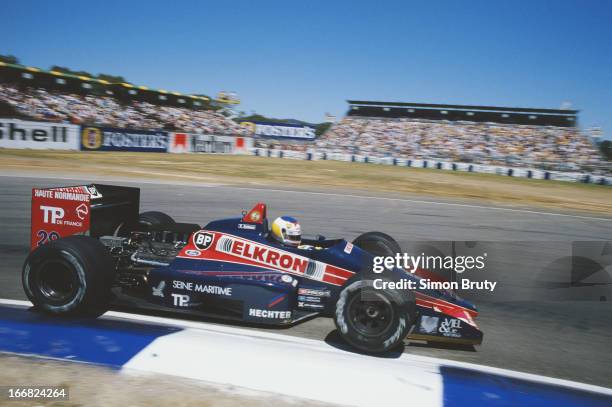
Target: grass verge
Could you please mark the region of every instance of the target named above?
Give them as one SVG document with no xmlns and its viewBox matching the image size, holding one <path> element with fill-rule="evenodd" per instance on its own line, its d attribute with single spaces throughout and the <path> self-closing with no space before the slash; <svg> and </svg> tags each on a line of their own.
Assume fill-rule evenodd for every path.
<svg viewBox="0 0 612 407">
<path fill-rule="evenodd" d="M 0 149 L 0 170 L 42 171 L 46 173 L 69 172 L 80 175 L 89 174 L 175 180 L 195 182 L 216 182 L 230 184 L 256 184 L 291 188 L 353 191 L 370 194 L 389 193 L 461 199 L 471 199 L 486 203 L 525 207 L 537 207 L 561 210 L 612 214 L 612 188 L 607 186 L 506 177 L 495 175 L 387 166 L 383 165 L 329 161 L 311 161 L 245 156 L 194 154 L 189 155 L 149 153 L 49 151 Z"/>
</svg>

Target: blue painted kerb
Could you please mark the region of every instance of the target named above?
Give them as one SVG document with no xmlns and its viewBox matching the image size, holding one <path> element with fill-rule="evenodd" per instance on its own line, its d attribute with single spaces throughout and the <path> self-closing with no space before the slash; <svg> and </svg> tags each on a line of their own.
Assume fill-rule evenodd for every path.
<svg viewBox="0 0 612 407">
<path fill-rule="evenodd" d="M 0 351 L 65 359 L 120 367 L 157 338 L 180 330 L 179 328 L 101 319 L 70 319 L 45 316 L 23 308 L 11 307 L 0 307 Z"/>
</svg>

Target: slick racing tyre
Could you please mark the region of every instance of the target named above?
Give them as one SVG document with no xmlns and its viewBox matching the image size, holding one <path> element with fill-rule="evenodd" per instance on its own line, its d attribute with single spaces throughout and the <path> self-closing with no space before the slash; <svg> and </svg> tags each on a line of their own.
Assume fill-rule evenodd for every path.
<svg viewBox="0 0 612 407">
<path fill-rule="evenodd" d="M 22 282 L 24 290 L 28 298 L 38 310 L 51 314 L 62 315 L 97 316 L 106 311 L 111 295 L 111 290 L 114 278 L 114 266 L 112 260 L 105 247 L 96 239 L 85 236 L 71 236 L 44 244 L 32 251 L 25 261 L 22 273 Z"/>
<path fill-rule="evenodd" d="M 374 289 L 373 280 L 365 280 L 361 279 L 348 283 L 342 291 L 336 304 L 334 319 L 338 331 L 344 340 L 357 349 L 366 353 L 382 353 L 393 349 L 399 346 L 408 334 L 415 321 L 415 304 L 414 293 L 407 291 L 388 290 Z M 391 280 L 381 279 L 385 281 Z"/>
<path fill-rule="evenodd" d="M 357 237 L 353 242 L 354 245 L 366 251 L 375 256 L 394 256 L 402 251 L 399 244 L 390 236 L 381 232 L 367 232 Z"/>
<path fill-rule="evenodd" d="M 139 215 L 139 224 L 145 226 L 150 229 L 171 228 L 175 223 L 174 219 L 168 215 L 162 212 L 156 211 L 147 211 L 149 212 L 144 212 Z"/>
<path fill-rule="evenodd" d="M 137 224 L 129 223 L 122 223 L 117 226 L 113 234 L 115 236 L 127 237 L 133 231 L 150 231 L 169 230 L 173 230 L 176 224 L 173 218 L 163 212 L 157 211 L 147 211 L 139 214 L 138 220 Z"/>
</svg>

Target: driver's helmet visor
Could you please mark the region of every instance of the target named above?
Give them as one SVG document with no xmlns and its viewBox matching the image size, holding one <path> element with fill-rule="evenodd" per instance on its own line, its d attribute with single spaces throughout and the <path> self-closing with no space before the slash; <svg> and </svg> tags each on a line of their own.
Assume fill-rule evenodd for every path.
<svg viewBox="0 0 612 407">
<path fill-rule="evenodd" d="M 294 235 L 284 234 L 286 235 L 284 237 L 286 241 L 298 242 L 298 244 L 301 240 L 301 236 L 300 234 Z"/>
</svg>

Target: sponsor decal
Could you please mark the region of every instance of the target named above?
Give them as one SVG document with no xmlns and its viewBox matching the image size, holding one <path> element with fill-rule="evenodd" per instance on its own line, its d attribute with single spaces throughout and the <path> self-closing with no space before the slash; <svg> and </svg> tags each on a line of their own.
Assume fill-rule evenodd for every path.
<svg viewBox="0 0 612 407">
<path fill-rule="evenodd" d="M 173 304 L 174 306 L 183 307 L 187 307 L 191 298 L 188 295 L 171 293 L 171 295 L 173 299 Z"/>
<path fill-rule="evenodd" d="M 81 136 L 81 142 L 83 147 L 87 149 L 91 149 L 95 150 L 101 148 L 103 141 L 103 137 L 101 129 L 94 127 L 87 127 L 82 129 Z"/>
<path fill-rule="evenodd" d="M 112 151 L 136 151 L 167 152 L 169 143 L 169 138 L 168 133 L 151 131 L 108 128 L 91 126 L 82 128 L 81 135 L 81 145 L 83 150 Z"/>
<path fill-rule="evenodd" d="M 285 294 L 281 294 L 271 299 L 268 305 L 268 308 L 271 308 L 280 303 L 288 296 Z"/>
<path fill-rule="evenodd" d="M 32 189 L 30 248 L 33 249 L 55 238 L 83 233 L 89 229 L 89 207 L 90 195 L 83 186 L 70 187 L 47 189 Z"/>
<path fill-rule="evenodd" d="M 329 297 L 331 296 L 331 292 L 326 290 L 321 290 L 306 288 L 299 288 L 298 290 L 298 294 L 302 295 L 306 295 L 322 297 Z"/>
<path fill-rule="evenodd" d="M 190 249 L 192 250 L 186 250 L 185 253 L 188 256 L 193 257 L 197 257 L 201 255 L 201 251 L 197 250 L 196 250 Z"/>
<path fill-rule="evenodd" d="M 287 319 L 291 318 L 291 311 L 280 311 L 266 310 L 250 308 L 249 311 L 249 316 L 254 317 L 260 318 L 275 319 Z"/>
<path fill-rule="evenodd" d="M 180 281 L 178 280 L 173 280 L 173 288 L 176 289 L 197 292 L 206 294 L 210 294 L 228 296 L 232 296 L 232 287 L 222 287 L 214 285 L 199 284 L 197 283 Z"/>
<path fill-rule="evenodd" d="M 38 239 L 36 242 L 36 247 L 40 246 L 54 240 L 56 240 L 60 238 L 60 236 L 57 232 L 53 231 L 48 232 L 45 230 L 39 230 L 36 232 L 36 236 Z"/>
<path fill-rule="evenodd" d="M 458 330 L 461 329 L 461 322 L 459 319 L 451 318 L 445 318 L 440 325 L 439 331 L 443 336 L 450 337 L 461 337 L 461 335 Z"/>
<path fill-rule="evenodd" d="M 292 277 L 286 274 L 283 274 L 281 277 L 281 281 L 289 284 L 293 282 L 294 281 Z"/>
<path fill-rule="evenodd" d="M 76 208 L 76 212 L 77 216 L 80 220 L 84 220 L 87 215 L 88 215 L 89 211 L 89 207 L 87 204 L 83 203 Z"/>
<path fill-rule="evenodd" d="M 246 224 L 241 224 L 243 223 L 239 224 L 238 225 L 238 229 L 250 230 L 254 230 L 256 229 L 256 225 Z"/>
<path fill-rule="evenodd" d="M 251 242 L 239 240 L 226 236 L 222 236 L 218 241 L 215 250 L 241 258 L 251 260 L 261 264 L 268 265 L 287 272 L 302 274 L 317 280 L 322 280 L 325 272 L 325 264 L 317 261 L 311 260 L 305 257 L 282 251 L 276 250 L 270 247 Z"/>
<path fill-rule="evenodd" d="M 263 137 L 280 138 L 307 139 L 311 140 L 315 138 L 315 128 L 305 125 L 299 125 L 288 123 L 249 122 L 240 122 L 240 126 L 247 128 L 257 136 Z"/>
<path fill-rule="evenodd" d="M 164 295 L 163 291 L 166 285 L 165 281 L 161 280 L 157 287 L 152 287 L 152 294 L 153 296 L 164 297 Z"/>
<path fill-rule="evenodd" d="M 175 133 L 172 146 L 176 148 L 180 147 L 186 149 L 187 147 L 187 135 L 184 133 Z"/>
<path fill-rule="evenodd" d="M 61 221 L 64 217 L 65 213 L 64 209 L 60 207 L 56 207 L 48 206 L 41 205 L 40 208 L 43 212 L 43 222 L 45 223 L 58 224 L 62 224 Z"/>
<path fill-rule="evenodd" d="M 320 309 L 324 309 L 326 307 L 322 304 L 311 303 L 305 302 L 298 302 L 298 307 L 305 308 L 320 310 Z"/>
<path fill-rule="evenodd" d="M 193 234 L 193 242 L 198 250 L 207 250 L 211 245 L 214 239 L 214 235 L 212 233 L 201 231 L 199 231 Z"/>
<path fill-rule="evenodd" d="M 236 137 L 235 142 L 236 145 L 236 149 L 243 149 L 245 146 L 245 141 L 243 137 Z"/>
<path fill-rule="evenodd" d="M 64 200 L 75 201 L 89 201 L 90 197 L 86 189 L 82 187 L 68 187 L 64 188 L 44 189 L 34 189 L 34 197 L 39 198 L 44 198 Z"/>
<path fill-rule="evenodd" d="M 419 329 L 420 332 L 426 334 L 435 334 L 436 331 L 438 326 L 439 318 L 440 317 L 422 315 L 421 317 L 421 321 Z"/>
<path fill-rule="evenodd" d="M 346 247 L 345 245 L 344 251 L 346 254 L 350 254 L 352 252 L 353 248 L 353 244 L 348 242 L 347 241 Z"/>
<path fill-rule="evenodd" d="M 173 153 L 187 153 L 191 151 L 193 142 L 192 137 L 196 137 L 185 133 L 170 133 L 170 139 L 168 147 L 168 152 Z"/>
<path fill-rule="evenodd" d="M 89 193 L 91 199 L 98 199 L 102 198 L 102 195 L 97 189 L 94 185 L 88 185 L 90 186 L 85 186 L 85 187 Z"/>
<path fill-rule="evenodd" d="M 316 303 L 320 303 L 321 301 L 321 297 L 310 296 L 298 295 L 298 300 L 307 302 Z"/>
<path fill-rule="evenodd" d="M 0 119 L 0 147 L 5 148 L 51 149 L 78 150 L 78 126 L 74 125 L 63 125 L 55 123 L 34 122 L 10 119 Z"/>
</svg>

